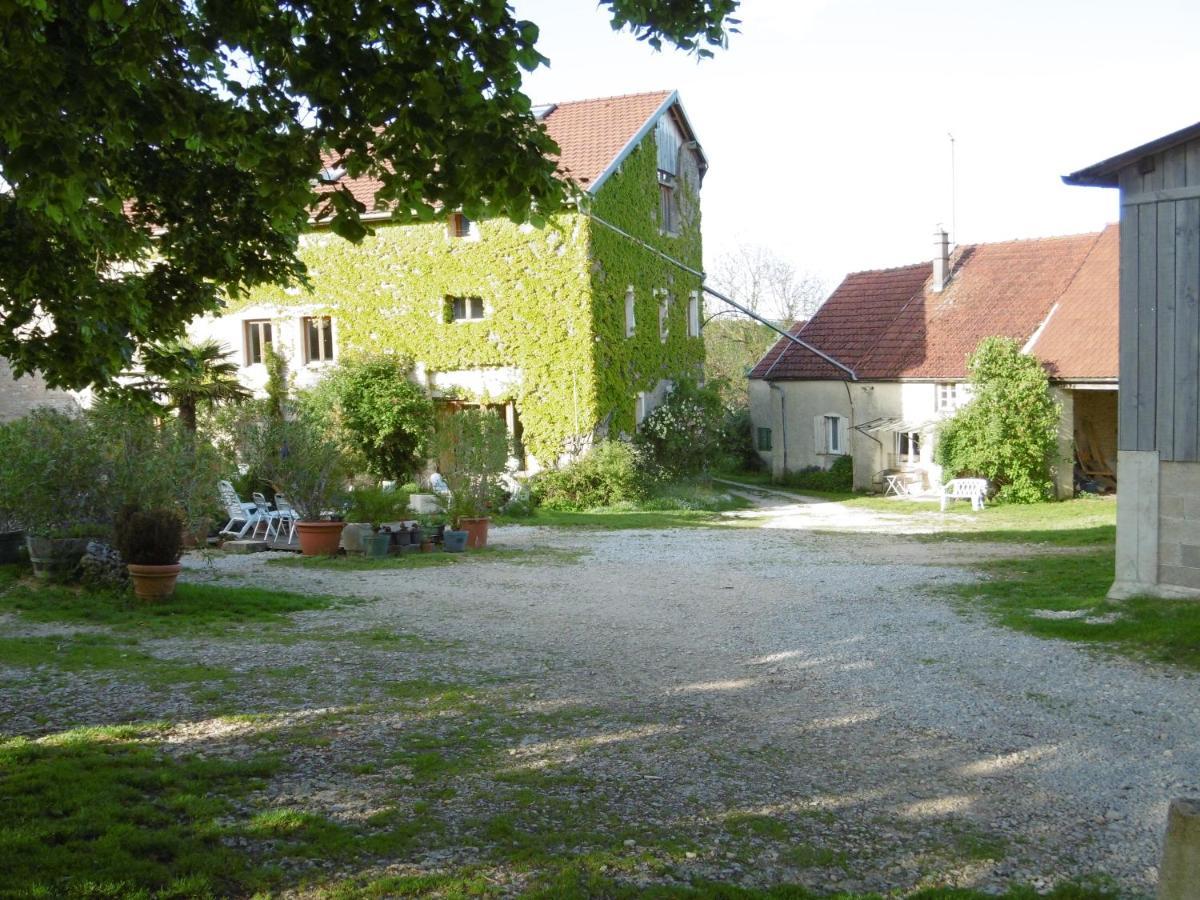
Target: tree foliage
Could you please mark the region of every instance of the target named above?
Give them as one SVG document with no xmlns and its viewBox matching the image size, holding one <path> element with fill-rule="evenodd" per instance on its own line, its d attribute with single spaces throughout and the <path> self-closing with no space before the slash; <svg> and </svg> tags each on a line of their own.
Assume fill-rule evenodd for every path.
<svg viewBox="0 0 1200 900">
<path fill-rule="evenodd" d="M 688 379 L 677 382 L 668 397 L 644 419 L 635 437 L 635 443 L 645 448 L 660 474 L 665 477 L 679 477 L 706 471 L 721 462 L 724 410 L 719 393 L 713 386 L 701 386 Z"/>
<path fill-rule="evenodd" d="M 381 478 L 406 481 L 419 471 L 429 450 L 433 431 L 433 404 L 422 388 L 410 379 L 412 365 L 395 357 L 379 356 L 343 362 L 303 401 L 309 408 L 320 413 L 327 423 L 337 429 L 353 456 L 373 474 Z"/>
<path fill-rule="evenodd" d="M 439 418 L 435 435 L 437 454 L 441 463 L 442 473 L 451 492 L 449 514 L 456 522 L 459 518 L 487 516 L 497 503 L 502 489 L 500 478 L 505 469 L 512 448 L 505 421 L 490 411 L 477 408 L 465 408 Z"/>
<path fill-rule="evenodd" d="M 335 0 L 162 0 L 150 4 L 98 0 L 11 0 L 0 5 L 0 314 L 0 351 L 19 373 L 41 370 L 54 387 L 103 383 L 127 367 L 137 346 L 178 337 L 185 322 L 260 283 L 286 283 L 304 276 L 296 245 L 312 214 L 352 241 L 366 234 L 362 204 L 328 174 L 331 168 L 378 179 L 377 201 L 399 222 L 431 220 L 441 208 L 460 208 L 474 219 L 497 214 L 537 222 L 564 201 L 568 189 L 555 175 L 555 145 L 534 118 L 529 100 L 521 91 L 522 74 L 548 62 L 535 48 L 539 29 L 496 0 L 438 3 L 373 0 L 348 6 Z M 601 0 L 616 28 L 627 28 L 656 48 L 665 41 L 702 56 L 724 43 L 738 0 Z"/>
<path fill-rule="evenodd" d="M 653 481 L 649 474 L 643 450 L 623 441 L 607 440 L 598 443 L 582 456 L 562 468 L 544 471 L 535 476 L 531 485 L 533 499 L 539 505 L 552 510 L 576 511 L 638 503 L 648 498 Z"/>
<path fill-rule="evenodd" d="M 1054 496 L 1050 470 L 1057 444 L 1057 432 L 1061 409 L 1051 396 L 1046 372 L 1037 358 L 1021 352 L 1020 345 L 1011 338 L 992 337 L 981 342 L 967 364 L 973 391 L 972 399 L 940 428 L 935 458 L 951 477 L 970 476 L 986 478 L 999 488 L 999 499 L 1030 504 Z"/>
</svg>

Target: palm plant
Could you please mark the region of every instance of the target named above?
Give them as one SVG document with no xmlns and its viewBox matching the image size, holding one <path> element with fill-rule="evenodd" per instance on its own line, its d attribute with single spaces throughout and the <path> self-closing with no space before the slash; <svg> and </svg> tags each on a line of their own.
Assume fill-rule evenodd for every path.
<svg viewBox="0 0 1200 900">
<path fill-rule="evenodd" d="M 155 400 L 165 398 L 167 408 L 177 411 L 182 425 L 193 434 L 197 429 L 197 414 L 201 406 L 213 407 L 229 403 L 239 403 L 253 396 L 237 379 L 238 366 L 215 340 L 206 340 L 195 344 L 182 341 L 147 346 L 142 352 L 142 371 L 135 374 L 135 380 L 115 390 Z"/>
</svg>

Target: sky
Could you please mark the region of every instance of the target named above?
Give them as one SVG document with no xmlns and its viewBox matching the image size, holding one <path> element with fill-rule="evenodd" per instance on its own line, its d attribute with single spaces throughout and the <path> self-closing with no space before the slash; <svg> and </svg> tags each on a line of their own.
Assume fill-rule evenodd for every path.
<svg viewBox="0 0 1200 900">
<path fill-rule="evenodd" d="M 833 289 L 847 272 L 896 266 L 931 259 L 935 229 L 942 223 L 958 244 L 1096 231 L 1119 216 L 1116 190 L 1063 186 L 1061 176 L 1199 120 L 1200 103 L 1183 102 L 1196 83 L 1200 30 L 1200 3 L 1159 0 L 1077 2 L 1073 0 L 943 0 L 742 0 L 740 32 L 713 59 L 698 61 L 674 49 L 656 53 L 627 33 L 613 32 L 604 13 L 588 0 L 510 0 L 519 15 L 540 25 L 539 50 L 552 61 L 526 78 L 526 91 L 536 103 L 676 88 L 711 165 L 701 193 L 706 267 L 740 243 L 765 246 Z M 950 133 L 954 135 L 953 199 Z"/>
</svg>

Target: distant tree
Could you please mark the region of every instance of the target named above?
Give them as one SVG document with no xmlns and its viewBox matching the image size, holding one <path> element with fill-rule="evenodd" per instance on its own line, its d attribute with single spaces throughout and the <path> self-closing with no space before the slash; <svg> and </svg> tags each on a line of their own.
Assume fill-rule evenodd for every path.
<svg viewBox="0 0 1200 900">
<path fill-rule="evenodd" d="M 799 271 L 789 262 L 767 248 L 755 245 L 741 245 L 719 258 L 707 274 L 712 285 L 755 313 L 789 327 L 797 321 L 810 317 L 823 300 L 824 288 L 820 279 L 809 273 Z"/>
<path fill-rule="evenodd" d="M 185 322 L 260 283 L 288 283 L 304 277 L 298 240 L 313 214 L 342 236 L 357 241 L 366 234 L 365 208 L 333 174 L 370 175 L 381 184 L 375 198 L 400 222 L 430 221 L 444 209 L 461 209 L 472 218 L 498 214 L 536 224 L 564 203 L 569 190 L 556 175 L 555 147 L 521 90 L 523 74 L 549 62 L 537 51 L 538 28 L 500 0 L 405 2 L 398 0 L 221 0 L 8 0 L 0 4 L 0 348 L 18 374 L 41 370 L 51 387 L 102 384 L 127 368 L 139 347 L 180 337 Z M 600 0 L 615 28 L 626 28 L 656 49 L 666 42 L 701 57 L 726 41 L 739 0 Z"/>
<path fill-rule="evenodd" d="M 1054 496 L 1050 468 L 1055 453 L 1061 409 L 1051 396 L 1046 372 L 1038 358 L 1021 352 L 1020 343 L 1010 338 L 993 337 L 982 340 L 967 364 L 973 391 L 972 399 L 941 427 L 934 459 L 953 477 L 966 475 L 986 478 L 996 486 L 1001 500 L 1022 503 L 1037 502 Z"/>
<path fill-rule="evenodd" d="M 810 317 L 822 301 L 824 290 L 821 281 L 811 274 L 799 272 L 787 261 L 762 246 L 742 245 L 721 257 L 707 274 L 709 283 L 744 306 L 786 329 L 800 320 Z M 708 316 L 703 329 L 706 353 L 705 369 L 707 378 L 720 386 L 723 401 L 729 409 L 745 408 L 748 403 L 748 372 L 779 337 L 776 332 L 714 299 L 707 307 Z"/>
</svg>

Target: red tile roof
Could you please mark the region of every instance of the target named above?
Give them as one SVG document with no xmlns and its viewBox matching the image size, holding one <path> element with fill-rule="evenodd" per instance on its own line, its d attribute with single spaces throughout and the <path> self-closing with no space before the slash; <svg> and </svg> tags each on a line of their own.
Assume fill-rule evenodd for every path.
<svg viewBox="0 0 1200 900">
<path fill-rule="evenodd" d="M 559 147 L 558 169 L 564 175 L 587 190 L 616 159 L 652 116 L 673 95 L 672 91 L 652 92 L 566 102 L 550 106 L 550 111 L 541 119 L 546 131 Z M 369 175 L 353 179 L 342 178 L 338 185 L 347 187 L 356 199 L 370 212 L 376 211 L 374 198 L 382 183 Z M 333 191 L 333 185 L 318 186 L 318 194 Z M 332 167 L 335 163 L 331 156 L 325 163 Z"/>
<path fill-rule="evenodd" d="M 854 273 L 848 276 L 797 336 L 855 370 L 859 380 L 936 379 L 965 379 L 967 358 L 985 336 L 1009 336 L 1025 344 L 1037 334 L 1033 349 L 1050 364 L 1053 378 L 1116 378 L 1116 302 L 1118 283 L 1115 225 L 1101 233 L 958 247 L 951 260 L 952 280 L 940 294 L 928 288 L 933 265 L 925 263 L 894 269 Z M 771 380 L 840 379 L 845 375 L 809 351 L 781 338 L 754 368 L 749 377 Z"/>
</svg>

